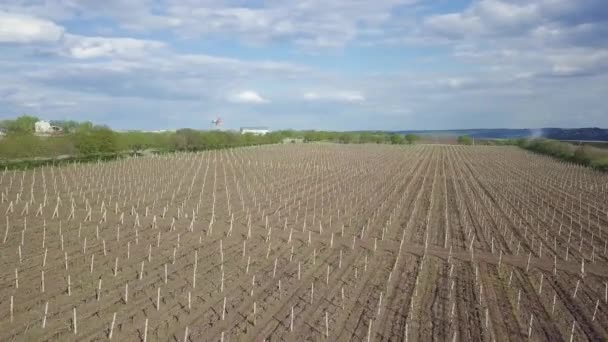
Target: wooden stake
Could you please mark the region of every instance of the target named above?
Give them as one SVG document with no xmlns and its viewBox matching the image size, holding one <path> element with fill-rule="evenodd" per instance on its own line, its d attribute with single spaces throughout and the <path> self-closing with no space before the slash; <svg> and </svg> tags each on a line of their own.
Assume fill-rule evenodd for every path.
<svg viewBox="0 0 608 342">
<path fill-rule="evenodd" d="M 148 324 L 148 318 L 146 318 L 145 321 L 144 333 L 143 342 L 147 342 L 147 338 Z"/>
<path fill-rule="evenodd" d="M 577 292 L 579 287 L 580 281 L 580 279 L 578 279 L 576 285 L 573 295 L 573 298 L 576 298 Z"/>
<path fill-rule="evenodd" d="M 573 341 L 574 333 L 575 328 L 576 320 L 573 319 L 573 323 L 572 325 L 570 337 L 569 341 L 571 342 Z"/>
<path fill-rule="evenodd" d="M 46 328 L 46 316 L 49 311 L 49 302 L 46 302 L 44 305 L 44 318 L 42 320 L 42 329 Z"/>
<path fill-rule="evenodd" d="M 74 335 L 77 335 L 77 314 L 75 306 L 73 309 L 73 322 L 72 320 L 73 325 L 73 329 Z"/>
<path fill-rule="evenodd" d="M 108 339 L 112 339 L 114 327 L 116 319 L 116 312 L 114 312 L 113 315 L 112 321 L 110 326 L 110 330 L 108 335 Z"/>
<path fill-rule="evenodd" d="M 592 321 L 595 321 L 596 316 L 599 305 L 599 298 L 598 300 L 597 298 L 596 303 L 592 319 Z"/>
<path fill-rule="evenodd" d="M 198 258 L 198 254 L 196 249 L 195 251 L 195 257 L 193 273 L 193 283 L 192 287 L 195 288 L 196 288 L 196 276 L 197 270 Z"/>
<path fill-rule="evenodd" d="M 222 321 L 225 320 L 226 306 L 226 297 L 224 297 L 223 302 L 222 316 Z"/>
<path fill-rule="evenodd" d="M 329 312 L 325 311 L 325 337 L 328 338 L 329 336 L 328 313 Z"/>
<path fill-rule="evenodd" d="M 294 309 L 292 305 L 291 307 L 290 324 L 290 332 L 293 332 L 294 320 Z M 12 295 L 11 298 L 12 300 Z"/>
<path fill-rule="evenodd" d="M 98 281 L 97 296 L 97 301 L 99 301 L 101 293 L 102 280 L 101 276 Z"/>
</svg>

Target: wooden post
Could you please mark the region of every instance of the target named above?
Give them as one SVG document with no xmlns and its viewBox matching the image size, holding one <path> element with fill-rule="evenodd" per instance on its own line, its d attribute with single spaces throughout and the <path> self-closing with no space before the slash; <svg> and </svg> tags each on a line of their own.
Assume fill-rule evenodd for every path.
<svg viewBox="0 0 608 342">
<path fill-rule="evenodd" d="M 328 313 L 329 312 L 325 311 L 325 337 L 328 338 L 329 336 Z"/>
<path fill-rule="evenodd" d="M 97 297 L 97 301 L 99 301 L 101 293 L 102 280 L 101 276 L 98 281 Z"/>
<path fill-rule="evenodd" d="M 110 330 L 108 335 L 108 339 L 112 340 L 113 333 L 116 317 L 116 312 L 114 312 L 113 315 L 112 321 L 110 326 Z"/>
<path fill-rule="evenodd" d="M 74 306 L 73 311 L 73 322 L 72 320 L 73 325 L 73 329 L 74 335 L 77 335 L 77 316 L 76 309 Z"/>
<path fill-rule="evenodd" d="M 195 288 L 196 288 L 196 276 L 197 270 L 198 258 L 198 254 L 196 249 L 195 251 L 195 257 L 193 273 L 193 283 L 192 287 Z"/>
<path fill-rule="evenodd" d="M 577 292 L 579 287 L 580 281 L 580 279 L 578 279 L 576 285 L 573 295 L 573 298 L 576 298 Z"/>
<path fill-rule="evenodd" d="M 571 342 L 573 341 L 574 333 L 575 328 L 576 320 L 573 319 L 573 321 L 571 331 L 570 337 L 569 341 Z"/>
<path fill-rule="evenodd" d="M 222 267 L 221 274 L 220 291 L 221 292 L 223 293 L 224 289 L 224 274 L 223 265 Z"/>
<path fill-rule="evenodd" d="M 148 318 L 146 318 L 145 321 L 144 333 L 143 342 L 147 342 L 147 338 L 148 324 Z"/>
<path fill-rule="evenodd" d="M 598 300 L 597 298 L 596 303 L 592 319 L 592 321 L 595 321 L 596 316 L 599 305 L 599 298 Z"/>
<path fill-rule="evenodd" d="M 294 320 L 294 309 L 292 305 L 291 307 L 290 324 L 290 332 L 293 332 Z M 12 299 L 12 296 L 11 297 Z"/>
</svg>

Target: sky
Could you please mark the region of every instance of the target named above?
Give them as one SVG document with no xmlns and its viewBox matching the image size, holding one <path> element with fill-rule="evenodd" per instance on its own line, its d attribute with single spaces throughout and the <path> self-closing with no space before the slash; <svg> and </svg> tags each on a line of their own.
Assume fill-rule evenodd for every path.
<svg viewBox="0 0 608 342">
<path fill-rule="evenodd" d="M 0 120 L 28 113 L 49 120 L 88 120 L 117 129 L 142 129 L 211 128 L 211 120 L 221 117 L 227 130 L 244 126 L 265 126 L 274 129 L 381 130 L 489 128 L 608 127 L 608 7 L 605 0 L 157 0 L 1 0 L 0 5 Z"/>
</svg>

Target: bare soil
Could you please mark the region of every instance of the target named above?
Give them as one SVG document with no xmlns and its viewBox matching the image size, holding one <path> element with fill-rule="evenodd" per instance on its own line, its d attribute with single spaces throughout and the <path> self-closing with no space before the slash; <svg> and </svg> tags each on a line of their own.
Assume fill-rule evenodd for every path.
<svg viewBox="0 0 608 342">
<path fill-rule="evenodd" d="M 0 341 L 108 340 L 127 341 L 264 341 L 331 341 L 604 341 L 608 339 L 608 175 L 510 147 L 430 145 L 405 146 L 305 144 L 284 146 L 270 146 L 136 158 L 95 164 L 76 164 L 0 173 L 0 298 Z"/>
</svg>

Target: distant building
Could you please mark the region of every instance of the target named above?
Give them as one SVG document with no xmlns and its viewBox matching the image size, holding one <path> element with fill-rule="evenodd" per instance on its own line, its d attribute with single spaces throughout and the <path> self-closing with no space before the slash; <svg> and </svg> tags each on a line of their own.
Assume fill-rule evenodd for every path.
<svg viewBox="0 0 608 342">
<path fill-rule="evenodd" d="M 241 127 L 240 129 L 240 133 L 243 134 L 247 134 L 247 133 L 255 135 L 265 135 L 271 131 L 266 127 Z"/>
<path fill-rule="evenodd" d="M 63 131 L 61 127 L 51 125 L 48 121 L 46 121 L 40 120 L 35 123 L 35 133 L 39 135 L 45 135 L 61 133 Z"/>
</svg>

